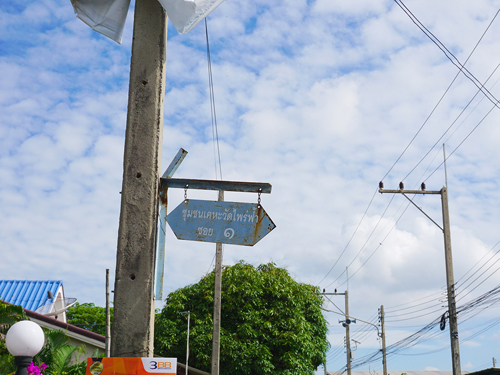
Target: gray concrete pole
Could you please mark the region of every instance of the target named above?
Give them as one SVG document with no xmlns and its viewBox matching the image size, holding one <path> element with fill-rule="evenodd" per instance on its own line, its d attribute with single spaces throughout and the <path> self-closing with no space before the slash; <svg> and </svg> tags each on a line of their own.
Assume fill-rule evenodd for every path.
<svg viewBox="0 0 500 375">
<path fill-rule="evenodd" d="M 158 190 L 160 174 L 163 121 L 163 109 L 165 88 L 167 17 L 158 0 L 141 0 L 136 2 L 130 76 L 128 109 L 125 142 L 123 179 L 117 253 L 114 305 L 114 317 L 112 329 L 111 354 L 114 357 L 153 357 L 154 322 L 154 272 L 158 211 Z"/>
<path fill-rule="evenodd" d="M 185 375 L 188 375 L 189 373 L 189 345 L 190 327 L 190 311 L 188 311 L 188 315 L 187 332 L 187 339 L 186 358 L 186 366 Z"/>
<path fill-rule="evenodd" d="M 451 246 L 451 239 L 449 215 L 448 202 L 447 188 L 442 188 L 441 190 L 443 222 L 444 242 L 445 252 L 446 274 L 448 301 L 450 337 L 451 345 L 452 363 L 453 375 L 461 375 L 461 370 L 459 346 L 458 329 L 455 298 L 455 289 L 453 271 L 452 253 Z"/>
<path fill-rule="evenodd" d="M 351 358 L 350 337 L 350 324 L 346 324 L 346 342 L 347 362 L 347 375 L 351 375 Z M 349 317 L 349 311 L 348 296 L 348 292 L 346 289 L 345 294 L 345 315 L 346 321 Z"/>
<path fill-rule="evenodd" d="M 445 187 L 438 191 L 416 190 L 395 190 L 383 189 L 382 186 L 379 190 L 380 193 L 401 193 L 416 207 L 443 231 L 444 237 L 446 275 L 448 304 L 450 335 L 452 361 L 453 375 L 461 375 L 461 371 L 459 347 L 458 328 L 456 311 L 455 292 L 451 244 L 450 222 L 449 217 L 448 201 L 447 188 Z M 442 203 L 443 229 L 408 197 L 407 194 L 441 194 Z"/>
<path fill-rule="evenodd" d="M 223 256 L 222 251 L 222 243 L 217 243 L 216 246 L 215 277 L 214 296 L 213 330 L 212 347 L 211 375 L 219 375 L 220 367 L 220 339 L 221 317 L 221 298 L 222 276 L 222 260 Z M 224 201 L 224 191 L 219 191 L 218 201 Z"/>
<path fill-rule="evenodd" d="M 105 350 L 105 355 L 106 357 L 110 357 L 110 343 L 111 339 L 110 326 L 110 298 L 109 277 L 109 269 L 106 269 L 106 323 Z"/>
<path fill-rule="evenodd" d="M 381 307 L 380 311 L 381 329 L 382 344 L 383 364 L 383 375 L 388 375 L 387 372 L 386 350 L 385 329 L 385 317 L 384 308 L 382 304 Z"/>
</svg>

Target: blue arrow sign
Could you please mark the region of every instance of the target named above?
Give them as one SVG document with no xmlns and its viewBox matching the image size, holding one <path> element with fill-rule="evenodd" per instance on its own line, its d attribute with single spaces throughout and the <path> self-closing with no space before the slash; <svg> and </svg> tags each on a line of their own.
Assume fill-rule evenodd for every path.
<svg viewBox="0 0 500 375">
<path fill-rule="evenodd" d="M 252 246 L 265 236 L 276 227 L 261 205 L 258 204 L 218 201 L 192 200 L 186 199 L 167 216 L 167 221 L 174 233 L 178 239 L 229 244 Z"/>
</svg>

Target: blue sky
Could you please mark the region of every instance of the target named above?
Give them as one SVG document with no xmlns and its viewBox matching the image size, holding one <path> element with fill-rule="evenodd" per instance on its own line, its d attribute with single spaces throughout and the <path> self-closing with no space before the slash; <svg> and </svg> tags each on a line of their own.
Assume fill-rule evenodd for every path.
<svg viewBox="0 0 500 375">
<path fill-rule="evenodd" d="M 442 144 L 446 144 L 448 179 L 453 255 L 460 307 L 499 286 L 498 263 L 500 212 L 498 111 L 466 76 L 457 75 L 458 70 L 392 0 L 288 0 L 283 2 L 227 0 L 209 16 L 208 22 L 223 179 L 270 182 L 274 192 L 262 197 L 262 204 L 278 227 L 254 247 L 225 246 L 223 264 L 231 265 L 242 259 L 255 265 L 271 261 L 288 269 L 296 280 L 324 288 L 346 290 L 346 266 L 349 274 L 350 311 L 353 316 L 376 323 L 378 307 L 385 306 L 388 346 L 408 337 L 443 314 L 445 276 L 442 234 L 439 229 L 401 196 L 374 194 L 381 178 L 387 188 L 396 188 L 402 179 L 407 188 L 417 188 L 424 179 L 429 190 L 438 190 L 445 184 Z M 121 46 L 92 30 L 75 16 L 70 0 L 4 1 L 0 5 L 0 248 L 1 279 L 63 279 L 66 295 L 103 306 L 105 268 L 114 274 L 119 212 L 133 14 L 132 3 Z M 210 112 L 204 23 L 200 23 L 188 35 L 181 35 L 170 25 L 168 32 L 166 88 L 162 169 L 166 168 L 181 146 L 189 152 L 176 177 L 216 179 Z M 463 64 L 473 52 L 465 67 L 499 99 L 500 22 L 496 17 L 500 1 L 407 0 L 406 6 Z M 493 299 L 491 305 L 473 307 L 458 316 L 463 371 L 491 367 L 492 357 L 500 357 L 498 307 Z M 169 230 L 167 235 L 165 292 L 196 282 L 213 268 L 214 245 L 176 240 Z M 434 329 L 423 342 L 388 356 L 389 370 L 451 369 L 448 332 Z M 330 322 L 328 370 L 337 370 L 346 365 L 343 350 L 344 331 L 336 315 L 326 313 Z M 354 363 L 381 348 L 374 329 L 357 323 L 352 337 L 358 342 Z M 414 201 L 440 224 L 441 208 L 438 196 L 417 196 Z M 256 195 L 227 193 L 226 200 L 256 202 Z M 217 200 L 216 193 L 189 191 L 189 198 Z M 169 211 L 182 201 L 184 192 L 171 190 Z M 381 371 L 381 360 L 354 369 Z M 343 309 L 342 297 L 331 301 Z M 327 301 L 324 307 L 337 309 Z"/>
</svg>

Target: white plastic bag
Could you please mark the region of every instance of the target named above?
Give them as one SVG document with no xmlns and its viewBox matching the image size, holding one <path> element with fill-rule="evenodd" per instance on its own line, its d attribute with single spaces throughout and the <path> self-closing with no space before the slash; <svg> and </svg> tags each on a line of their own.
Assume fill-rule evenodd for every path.
<svg viewBox="0 0 500 375">
<path fill-rule="evenodd" d="M 130 3 L 130 0 L 71 0 L 75 12 L 80 19 L 96 31 L 110 38 L 121 45 L 123 31 Z"/>
<path fill-rule="evenodd" d="M 130 3 L 130 0 L 71 0 L 75 12 L 80 19 L 96 31 L 104 35 L 121 44 L 123 31 Z M 178 31 L 180 33 L 186 34 L 225 0 L 159 0 L 172 23 Z"/>
<path fill-rule="evenodd" d="M 181 33 L 186 34 L 224 1 L 225 0 L 159 0 L 159 1 L 165 10 L 170 20 L 180 34 Z"/>
</svg>

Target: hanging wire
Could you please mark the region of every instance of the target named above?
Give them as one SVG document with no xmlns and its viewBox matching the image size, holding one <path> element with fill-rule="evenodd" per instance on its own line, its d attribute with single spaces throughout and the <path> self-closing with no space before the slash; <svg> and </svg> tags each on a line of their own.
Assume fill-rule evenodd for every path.
<svg viewBox="0 0 500 375">
<path fill-rule="evenodd" d="M 395 0 L 396 4 L 403 10 L 417 27 L 432 41 L 459 70 L 461 72 L 485 95 L 487 99 L 491 101 L 496 107 L 500 108 L 499 104 L 499 100 L 490 92 L 486 89 L 482 83 L 460 62 L 452 52 L 448 50 L 446 46 L 421 23 L 418 19 L 406 6 L 401 0 Z"/>
<path fill-rule="evenodd" d="M 214 90 L 211 58 L 209 40 L 207 16 L 204 20 L 205 24 L 206 39 L 207 51 L 207 63 L 208 67 L 209 89 L 210 103 L 211 115 L 212 137 L 214 148 L 214 160 L 215 172 L 216 180 L 219 171 L 219 177 L 222 181 L 222 171 L 219 139 L 217 121 L 216 111 Z M 215 260 L 215 255 L 209 268 L 210 269 Z M 224 246 L 222 246 L 222 257 L 224 250 Z"/>
<path fill-rule="evenodd" d="M 331 272 L 335 267 L 347 249 L 357 232 L 367 213 L 369 209 L 370 208 L 375 196 L 378 191 L 376 188 L 365 211 L 362 216 L 362 217 L 359 222 L 351 237 L 340 255 L 337 259 L 337 260 L 324 277 L 315 285 L 320 285 Z"/>
<path fill-rule="evenodd" d="M 427 123 L 450 89 L 462 71 L 462 69 L 467 63 L 475 51 L 496 18 L 500 11 L 500 9 L 492 19 L 473 49 L 465 61 L 463 65 L 460 64 L 460 69 L 438 101 L 430 113 L 416 133 L 382 179 L 383 180 L 385 179 L 402 157 Z M 435 43 L 436 43 L 423 29 L 427 30 L 409 10 L 402 2 L 395 1 L 420 29 Z M 403 178 L 403 181 L 408 177 L 423 159 Z M 442 43 L 429 32 L 430 34 L 442 44 Z M 482 92 L 480 87 L 477 93 Z M 423 157 L 425 158 L 428 153 Z M 438 140 L 436 143 L 440 142 Z M 415 19 L 414 21 L 413 16 Z M 480 86 L 484 87 L 483 85 Z"/>
<path fill-rule="evenodd" d="M 429 150 L 412 169 L 402 180 L 402 181 L 406 180 L 409 176 L 422 162 L 436 146 L 441 140 L 449 131 L 456 123 L 466 110 L 479 94 L 480 90 L 479 89 L 476 93 L 462 110 L 451 124 L 439 138 Z M 500 66 L 500 63 L 493 71 L 487 79 L 485 83 L 489 81 L 489 80 L 497 70 Z M 469 114 L 462 122 L 459 126 L 460 127 L 463 123 L 477 107 L 476 105 Z M 456 77 L 454 78 L 458 78 L 459 73 L 458 73 Z M 478 104 L 484 99 L 484 96 Z M 452 86 L 450 85 L 447 90 Z M 434 111 L 436 107 L 432 110 Z M 453 131 L 452 135 L 455 133 Z"/>
<path fill-rule="evenodd" d="M 488 116 L 495 108 L 495 106 L 493 106 L 479 122 L 467 135 L 459 144 L 434 171 L 423 181 L 425 182 L 438 170 L 439 170 L 442 165 L 456 152 L 458 148 L 462 146 L 462 145 L 470 136 L 483 122 Z"/>
<path fill-rule="evenodd" d="M 220 179 L 222 180 L 222 172 L 219 141 L 217 121 L 216 112 L 214 90 L 211 59 L 209 41 L 207 19 L 206 17 L 205 20 L 206 41 L 207 49 L 208 75 L 209 77 L 209 90 L 210 102 L 211 114 L 212 134 L 214 146 L 214 155 L 215 169 L 216 179 L 219 170 Z M 219 167 L 217 170 L 217 162 Z"/>
<path fill-rule="evenodd" d="M 455 65 L 459 67 L 459 71 L 457 75 L 453 80 L 424 123 L 415 135 L 406 148 L 398 158 L 394 164 L 385 175 L 384 178 L 388 175 L 403 155 L 427 122 L 434 111 L 448 91 L 460 73 L 462 73 L 472 80 L 474 84 L 478 87 L 478 93 L 482 92 L 489 100 L 493 102 L 495 106 L 499 106 L 496 98 L 492 96 L 490 92 L 484 88 L 484 85 L 479 82 L 464 66 L 468 61 L 476 49 L 493 22 L 499 14 L 500 9 L 495 15 L 470 54 L 464 64 L 459 63 L 455 56 L 448 51 L 444 45 L 423 26 L 402 2 L 395 1 L 421 30 L 441 49 L 452 62 Z M 319 284 L 325 280 L 335 267 L 353 239 L 357 232 L 359 227 L 372 203 L 374 197 L 372 197 L 364 214 L 352 236 L 335 263 L 328 272 L 318 284 Z M 378 247 L 363 264 L 350 278 L 352 278 L 371 257 L 378 249 Z M 457 148 L 462 144 L 479 125 L 479 123 L 461 143 Z M 413 172 L 416 167 L 416 165 L 405 178 L 405 179 Z M 329 286 L 338 280 L 343 275 L 340 275 L 334 282 L 329 284 Z M 430 174 L 432 176 L 439 167 Z M 446 134 L 453 125 L 442 135 Z M 422 177 L 425 177 L 426 172 L 424 172 Z M 425 157 L 418 163 L 419 165 Z M 430 168 L 430 164 L 426 170 L 426 171 Z M 429 155 L 429 151 L 425 156 Z M 457 150 L 455 149 L 452 154 Z M 448 158 L 452 155 L 450 154 Z"/>
</svg>

